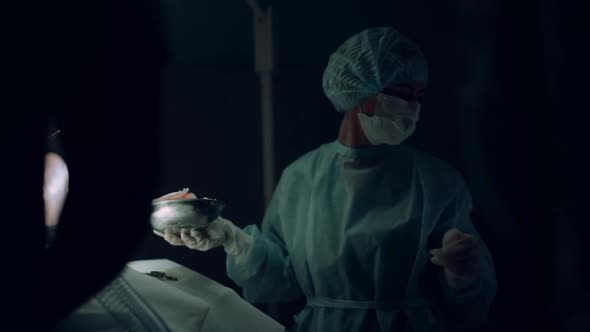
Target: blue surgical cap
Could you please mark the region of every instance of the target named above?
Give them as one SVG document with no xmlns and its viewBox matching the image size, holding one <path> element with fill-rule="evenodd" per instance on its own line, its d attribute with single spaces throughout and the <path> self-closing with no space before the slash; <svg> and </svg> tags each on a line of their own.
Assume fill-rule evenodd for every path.
<svg viewBox="0 0 590 332">
<path fill-rule="evenodd" d="M 323 76 L 323 89 L 325 94 L 338 111 L 345 112 L 358 106 L 364 100 L 379 93 L 385 87 L 390 84 L 418 81 L 426 83 L 428 74 L 427 61 L 417 45 L 408 39 L 395 29 L 388 27 L 379 27 L 365 30 L 349 38 L 331 55 Z"/>
</svg>

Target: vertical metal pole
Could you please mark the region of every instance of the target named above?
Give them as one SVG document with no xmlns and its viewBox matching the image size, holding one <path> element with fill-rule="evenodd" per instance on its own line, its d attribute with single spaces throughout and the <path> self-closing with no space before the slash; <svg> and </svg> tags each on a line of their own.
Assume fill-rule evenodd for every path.
<svg viewBox="0 0 590 332">
<path fill-rule="evenodd" d="M 268 206 L 274 191 L 275 183 L 274 131 L 273 110 L 273 78 L 274 56 L 272 7 L 263 8 L 254 0 L 246 0 L 253 11 L 255 58 L 255 62 L 256 72 L 259 73 L 261 88 L 261 104 L 263 167 L 263 185 L 265 206 Z M 269 303 L 266 310 L 268 315 L 278 320 L 280 315 L 278 304 L 274 303 Z"/>
<path fill-rule="evenodd" d="M 275 184 L 275 178 L 274 135 L 273 124 L 274 120 L 273 113 L 273 85 L 272 72 L 262 72 L 261 75 L 262 119 L 263 154 L 264 184 L 264 193 L 265 205 L 268 206 L 274 190 Z"/>
<path fill-rule="evenodd" d="M 247 0 L 254 13 L 253 17 L 254 31 L 255 64 L 256 72 L 259 73 L 261 88 L 261 104 L 263 167 L 263 185 L 265 205 L 268 206 L 274 190 L 275 184 L 274 133 L 273 129 L 274 125 L 273 120 L 273 78 L 274 56 L 273 33 L 272 8 L 261 8 L 259 4 L 254 0 Z"/>
</svg>

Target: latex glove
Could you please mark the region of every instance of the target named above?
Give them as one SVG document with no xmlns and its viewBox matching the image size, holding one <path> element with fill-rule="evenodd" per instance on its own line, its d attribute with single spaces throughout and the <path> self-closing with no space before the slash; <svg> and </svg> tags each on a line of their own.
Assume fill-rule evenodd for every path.
<svg viewBox="0 0 590 332">
<path fill-rule="evenodd" d="M 164 234 L 155 231 L 156 234 L 163 237 L 168 242 L 173 245 L 183 245 L 191 249 L 202 251 L 207 251 L 217 247 L 223 246 L 228 255 L 232 255 L 237 262 L 244 261 L 251 246 L 252 242 L 251 236 L 247 234 L 227 219 L 220 217 L 205 227 L 186 229 L 169 228 L 165 230 Z"/>
<path fill-rule="evenodd" d="M 464 288 L 474 283 L 479 277 L 479 268 L 481 259 L 478 239 L 471 235 L 462 232 L 455 228 L 446 232 L 442 240 L 442 247 L 440 248 L 431 250 L 431 262 L 436 265 L 444 268 L 445 276 L 448 283 L 452 288 Z"/>
</svg>

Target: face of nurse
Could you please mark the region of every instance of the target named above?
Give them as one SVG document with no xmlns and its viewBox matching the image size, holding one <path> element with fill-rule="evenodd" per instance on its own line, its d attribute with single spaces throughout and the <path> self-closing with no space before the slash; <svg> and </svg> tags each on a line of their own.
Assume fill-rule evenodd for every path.
<svg viewBox="0 0 590 332">
<path fill-rule="evenodd" d="M 397 83 L 388 85 L 379 93 L 389 96 L 397 97 L 408 102 L 409 109 L 418 112 L 420 106 L 423 102 L 426 90 L 426 85 L 424 82 L 417 81 L 413 82 Z M 372 116 L 374 115 L 376 102 L 376 97 L 372 97 L 365 101 L 361 111 L 367 115 Z"/>
<path fill-rule="evenodd" d="M 425 83 L 417 81 L 416 82 L 412 82 L 393 84 L 388 85 L 380 92 L 383 94 L 400 98 L 406 101 L 411 105 L 414 105 L 415 107 L 423 102 L 426 89 Z"/>
</svg>

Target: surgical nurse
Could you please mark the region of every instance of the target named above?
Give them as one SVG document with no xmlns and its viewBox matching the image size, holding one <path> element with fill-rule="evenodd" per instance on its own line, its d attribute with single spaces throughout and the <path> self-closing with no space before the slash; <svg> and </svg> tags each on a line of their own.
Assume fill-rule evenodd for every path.
<svg viewBox="0 0 590 332">
<path fill-rule="evenodd" d="M 166 230 L 164 237 L 169 243 L 203 251 L 223 245 L 227 254 L 227 274 L 243 289 L 244 298 L 252 303 L 289 301 L 304 295 L 307 304 L 295 318 L 297 331 L 442 331 L 453 327 L 485 321 L 496 290 L 495 272 L 490 254 L 470 220 L 471 196 L 461 176 L 450 164 L 419 151 L 400 144 L 415 131 L 427 80 L 427 65 L 424 55 L 416 45 L 393 28 L 379 27 L 363 31 L 349 38 L 331 55 L 323 76 L 323 89 L 327 98 L 343 116 L 338 139 L 304 155 L 284 169 L 260 229 L 255 225 L 240 229 L 227 219 L 220 218 L 205 229 Z"/>
</svg>

